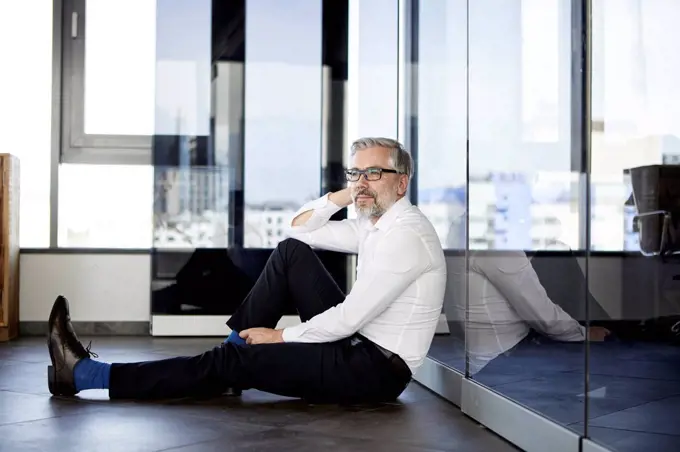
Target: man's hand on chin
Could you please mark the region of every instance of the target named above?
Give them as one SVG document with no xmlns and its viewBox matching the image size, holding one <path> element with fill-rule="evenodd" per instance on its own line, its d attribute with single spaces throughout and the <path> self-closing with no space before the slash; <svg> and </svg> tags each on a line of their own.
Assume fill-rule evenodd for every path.
<svg viewBox="0 0 680 452">
<path fill-rule="evenodd" d="M 247 344 L 251 345 L 273 343 L 284 343 L 282 335 L 284 330 L 279 330 L 267 328 L 250 328 L 252 329 L 247 329 L 240 332 L 239 336 L 245 340 Z"/>
</svg>

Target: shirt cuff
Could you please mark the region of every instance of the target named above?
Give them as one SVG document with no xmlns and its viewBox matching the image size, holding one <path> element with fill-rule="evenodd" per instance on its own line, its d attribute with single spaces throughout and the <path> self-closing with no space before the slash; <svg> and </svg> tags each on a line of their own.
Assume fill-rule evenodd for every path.
<svg viewBox="0 0 680 452">
<path fill-rule="evenodd" d="M 304 210 L 311 208 L 315 210 L 315 213 L 327 213 L 328 217 L 332 216 L 333 214 L 341 209 L 341 207 L 332 202 L 329 197 L 331 193 L 328 193 L 323 196 L 311 202 L 309 207 Z"/>
<path fill-rule="evenodd" d="M 295 342 L 302 334 L 304 330 L 303 323 L 295 326 L 291 327 L 284 328 L 282 334 L 282 338 L 284 342 Z"/>
<path fill-rule="evenodd" d="M 331 201 L 329 198 L 330 192 L 321 197 L 305 204 L 293 215 L 289 225 L 291 227 L 295 230 L 298 227 L 292 226 L 292 220 L 296 218 L 304 212 L 312 210 L 312 224 L 314 224 L 314 219 L 319 218 L 329 219 L 334 214 L 342 208 Z M 303 228 L 309 225 L 304 225 Z"/>
<path fill-rule="evenodd" d="M 586 340 L 588 336 L 586 327 L 584 326 L 579 323 L 579 325 L 582 337 L 583 337 L 583 340 Z"/>
</svg>

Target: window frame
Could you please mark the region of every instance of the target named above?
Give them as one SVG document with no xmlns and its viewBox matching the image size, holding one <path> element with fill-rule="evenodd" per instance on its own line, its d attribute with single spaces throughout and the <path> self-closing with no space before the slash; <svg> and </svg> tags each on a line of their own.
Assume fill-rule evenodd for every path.
<svg viewBox="0 0 680 452">
<path fill-rule="evenodd" d="M 152 135 L 116 135 L 86 134 L 84 130 L 85 100 L 85 51 L 86 41 L 85 26 L 87 18 L 86 0 L 55 0 L 55 16 L 61 12 L 61 106 L 61 150 L 59 156 L 59 163 L 143 165 L 150 165 L 152 161 Z"/>
<path fill-rule="evenodd" d="M 53 0 L 52 10 L 53 18 L 52 61 L 52 85 L 51 98 L 52 102 L 51 117 L 51 142 L 50 165 L 50 211 L 49 242 L 47 250 L 52 250 L 58 248 L 58 231 L 59 183 L 59 164 L 61 153 L 62 125 L 62 97 L 63 55 L 63 0 Z"/>
</svg>

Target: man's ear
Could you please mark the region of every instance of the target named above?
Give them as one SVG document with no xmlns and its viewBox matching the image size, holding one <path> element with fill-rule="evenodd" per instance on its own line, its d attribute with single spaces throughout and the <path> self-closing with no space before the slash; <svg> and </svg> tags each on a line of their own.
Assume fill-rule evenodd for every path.
<svg viewBox="0 0 680 452">
<path fill-rule="evenodd" d="M 408 176 L 404 175 L 401 175 L 399 182 L 398 189 L 398 193 L 400 196 L 406 194 L 408 186 Z"/>
</svg>

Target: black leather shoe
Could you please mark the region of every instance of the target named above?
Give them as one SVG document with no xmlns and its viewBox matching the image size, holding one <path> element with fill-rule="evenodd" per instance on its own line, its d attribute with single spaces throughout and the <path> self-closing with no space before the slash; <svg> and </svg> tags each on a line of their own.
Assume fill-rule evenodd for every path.
<svg viewBox="0 0 680 452">
<path fill-rule="evenodd" d="M 70 318 L 69 303 L 65 297 L 59 296 L 55 301 L 48 321 L 48 339 L 47 343 L 52 365 L 48 367 L 48 384 L 49 390 L 53 395 L 64 396 L 71 396 L 77 393 L 74 380 L 73 369 L 81 359 L 98 356 L 81 344 L 74 331 Z"/>
</svg>

